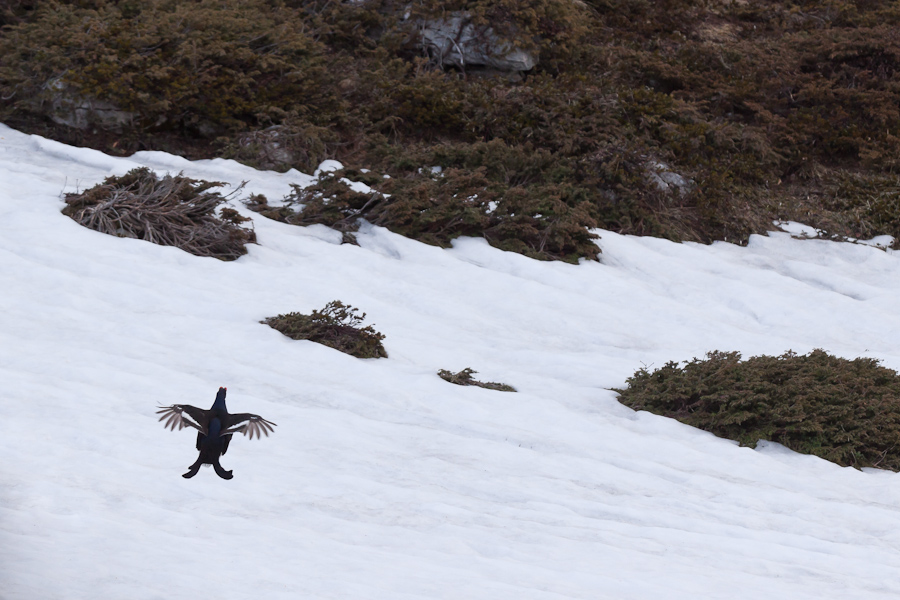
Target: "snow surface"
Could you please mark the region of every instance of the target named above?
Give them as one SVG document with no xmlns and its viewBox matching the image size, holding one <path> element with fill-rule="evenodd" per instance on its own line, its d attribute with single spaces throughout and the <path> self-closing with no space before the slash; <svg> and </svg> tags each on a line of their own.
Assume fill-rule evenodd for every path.
<svg viewBox="0 0 900 600">
<path fill-rule="evenodd" d="M 237 184 L 275 200 L 311 176 L 259 172 L 226 160 L 192 162 L 153 151 L 119 159 L 0 127 L 0 375 L 3 409 L 0 437 L 0 599 L 235 599 L 498 599 L 898 598 L 900 588 L 900 487 L 895 473 L 847 469 L 767 443 L 753 451 L 668 419 L 620 406 L 611 390 L 641 367 L 700 356 L 711 350 L 740 350 L 745 356 L 822 348 L 845 357 L 870 356 L 900 370 L 899 256 L 865 245 L 793 239 L 788 232 L 752 237 L 748 246 L 680 244 L 601 231 L 602 261 L 574 265 L 539 262 L 491 248 L 480 239 L 461 239 L 444 251 L 368 226 L 357 236 L 361 246 L 339 245 L 340 235 L 323 227 L 299 228 L 253 216 L 260 244 L 229 264 L 133 239 L 116 238 L 85 229 L 60 213 L 62 192 L 82 189 L 139 165 Z M 258 441 L 237 437 L 222 462 L 236 477 L 225 482 L 205 468 L 191 481 L 180 476 L 196 458 L 191 431 L 166 432 L 155 418 L 156 404 L 210 405 L 220 384 L 229 387 L 229 408 L 259 414 L 279 424 L 272 436 Z M 333 298 L 358 306 L 386 337 L 389 359 L 359 360 L 315 343 L 292 341 L 258 321 L 279 313 L 320 308 Z M 437 369 L 477 369 L 479 379 L 512 384 L 518 394 L 450 385 L 436 376 Z"/>
<path fill-rule="evenodd" d="M 828 236 L 826 231 L 793 221 L 783 221 L 777 220 L 772 222 L 780 230 L 789 233 L 794 237 L 802 239 L 810 239 Z M 867 245 L 884 249 L 890 248 L 894 242 L 894 237 L 889 235 L 880 235 L 868 240 L 860 240 L 856 238 L 846 238 L 844 241 Z"/>
</svg>

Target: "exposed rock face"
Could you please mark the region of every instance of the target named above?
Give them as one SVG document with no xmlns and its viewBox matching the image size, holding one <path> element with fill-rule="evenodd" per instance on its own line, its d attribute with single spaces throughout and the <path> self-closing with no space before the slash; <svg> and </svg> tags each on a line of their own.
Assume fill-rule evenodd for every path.
<svg viewBox="0 0 900 600">
<path fill-rule="evenodd" d="M 52 92 L 49 116 L 55 123 L 82 130 L 97 126 L 109 130 L 120 131 L 125 127 L 131 125 L 136 115 L 135 113 L 122 110 L 109 102 L 81 96 L 73 92 L 63 81 L 55 80 L 47 86 Z"/>
<path fill-rule="evenodd" d="M 647 164 L 646 174 L 649 181 L 655 184 L 661 191 L 675 191 L 682 195 L 688 193 L 692 186 L 692 182 L 677 173 L 669 170 L 669 166 L 664 163 L 656 161 L 652 161 Z"/>
<path fill-rule="evenodd" d="M 469 16 L 464 13 L 454 13 L 450 18 L 421 21 L 417 24 L 417 31 L 422 44 L 436 60 L 444 66 L 455 67 L 465 70 L 472 66 L 487 68 L 505 72 L 518 72 L 531 70 L 538 62 L 536 54 L 515 47 L 500 38 L 490 26 L 473 24 Z"/>
</svg>

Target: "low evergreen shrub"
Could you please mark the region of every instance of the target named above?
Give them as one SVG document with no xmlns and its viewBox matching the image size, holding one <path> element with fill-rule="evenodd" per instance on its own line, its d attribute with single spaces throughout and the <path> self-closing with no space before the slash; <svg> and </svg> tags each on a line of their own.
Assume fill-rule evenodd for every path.
<svg viewBox="0 0 900 600">
<path fill-rule="evenodd" d="M 233 209 L 220 206 L 236 194 L 241 188 L 226 196 L 208 190 L 226 184 L 192 179 L 180 175 L 159 177 L 145 166 L 133 170 L 122 176 L 107 177 L 104 182 L 79 193 L 68 193 L 65 197 L 66 206 L 62 212 L 84 226 L 106 234 L 140 239 L 162 245 L 175 246 L 198 256 L 209 256 L 224 260 L 234 260 L 247 253 L 245 245 L 256 241 L 255 232 L 243 225 L 251 219 L 242 216 Z"/>
<path fill-rule="evenodd" d="M 442 369 L 438 371 L 438 375 L 444 380 L 457 385 L 468 386 L 476 386 L 498 391 L 513 392 L 518 391 L 513 387 L 506 384 L 491 382 L 482 382 L 475 380 L 472 376 L 477 372 L 470 368 L 466 368 L 461 371 L 456 373 Z"/>
<path fill-rule="evenodd" d="M 596 259 L 600 250 L 593 241 L 599 236 L 588 231 L 597 224 L 577 187 L 565 184 L 551 184 L 529 187 L 519 185 L 508 187 L 490 179 L 485 165 L 470 168 L 450 168 L 446 170 L 417 169 L 401 177 L 386 179 L 379 176 L 350 169 L 322 173 L 315 185 L 304 188 L 295 185 L 282 206 L 272 207 L 258 199 L 248 203 L 248 207 L 270 218 L 297 225 L 324 224 L 346 234 L 357 231 L 361 219 L 408 237 L 433 245 L 449 247 L 453 239 L 465 235 L 483 237 L 493 246 L 543 260 L 562 260 L 575 263 L 582 257 Z M 371 192 L 365 193 L 353 190 L 347 181 L 359 181 L 373 187 Z"/>
<path fill-rule="evenodd" d="M 328 303 L 322 310 L 313 310 L 311 315 L 294 312 L 267 318 L 261 322 L 296 340 L 308 340 L 322 344 L 359 358 L 387 358 L 387 353 L 381 342 L 386 337 L 377 331 L 370 325 L 363 327 L 362 322 L 365 318 L 365 313 L 358 315 L 358 309 L 336 300 Z"/>
<path fill-rule="evenodd" d="M 778 357 L 759 356 L 743 361 L 739 352 L 709 352 L 705 358 L 682 363 L 671 362 L 652 372 L 642 368 L 627 380 L 627 388 L 618 390 L 620 402 L 636 410 L 644 410 L 672 418 L 754 448 L 758 440 L 775 441 L 797 452 L 815 455 L 843 466 L 874 467 L 900 471 L 900 375 L 871 358 L 845 359 L 829 355 L 824 350 L 815 350 L 805 356 L 789 352 Z"/>
</svg>

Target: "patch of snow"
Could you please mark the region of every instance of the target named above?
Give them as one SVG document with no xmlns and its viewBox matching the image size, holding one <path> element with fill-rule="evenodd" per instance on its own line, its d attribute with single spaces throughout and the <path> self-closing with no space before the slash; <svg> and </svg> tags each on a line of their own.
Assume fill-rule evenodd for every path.
<svg viewBox="0 0 900 600">
<path fill-rule="evenodd" d="M 823 233 L 822 230 L 800 223 L 792 221 L 781 221 L 777 220 L 772 223 L 781 230 L 792 235 L 792 236 L 802 238 L 817 238 Z"/>
<path fill-rule="evenodd" d="M 315 178 L 324 173 L 332 172 L 340 170 L 344 168 L 343 164 L 336 160 L 328 159 L 319 164 L 318 168 L 315 170 L 314 174 Z"/>
<path fill-rule="evenodd" d="M 779 221 L 777 220 L 772 223 L 782 231 L 789 233 L 793 236 L 801 239 L 816 238 L 822 236 L 825 232 L 807 225 L 791 221 Z M 893 245 L 895 238 L 889 235 L 880 235 L 868 240 L 860 240 L 856 238 L 848 237 L 844 241 L 870 246 L 882 249 L 888 249 Z"/>
<path fill-rule="evenodd" d="M 356 181 L 353 181 L 347 178 L 341 178 L 340 181 L 344 183 L 354 191 L 360 193 L 368 194 L 373 192 L 372 188 L 364 183 Z"/>
<path fill-rule="evenodd" d="M 875 247 L 882 248 L 890 248 L 894 244 L 895 238 L 890 235 L 880 235 L 868 240 L 857 240 L 857 244 L 858 243 Z"/>
</svg>

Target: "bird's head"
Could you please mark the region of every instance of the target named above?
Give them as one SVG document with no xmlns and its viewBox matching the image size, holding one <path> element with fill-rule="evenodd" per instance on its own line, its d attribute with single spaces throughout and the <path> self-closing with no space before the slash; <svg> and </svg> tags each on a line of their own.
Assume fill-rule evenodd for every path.
<svg viewBox="0 0 900 600">
<path fill-rule="evenodd" d="M 227 410 L 226 406 L 225 401 L 227 390 L 228 389 L 224 387 L 220 387 L 217 394 L 216 398 L 211 410 Z"/>
</svg>

